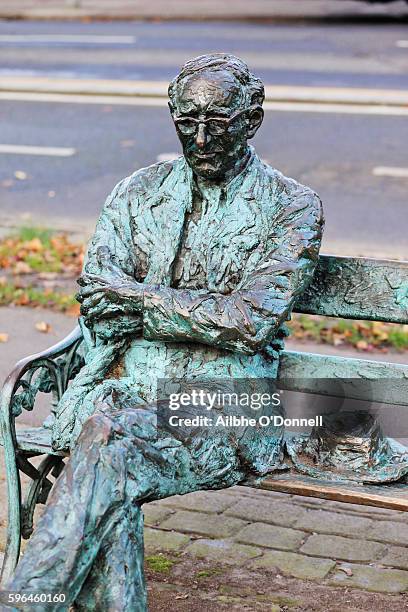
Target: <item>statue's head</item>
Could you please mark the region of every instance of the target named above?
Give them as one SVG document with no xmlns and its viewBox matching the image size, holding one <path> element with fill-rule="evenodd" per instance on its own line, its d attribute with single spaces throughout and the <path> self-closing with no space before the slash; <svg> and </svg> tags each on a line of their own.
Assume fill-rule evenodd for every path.
<svg viewBox="0 0 408 612">
<path fill-rule="evenodd" d="M 238 58 L 232 55 L 217 53 L 200 56 L 186 63 L 176 78 L 169 84 L 169 105 L 186 160 L 197 175 L 210 180 L 221 180 L 244 160 L 248 151 L 247 141 L 254 136 L 263 119 L 262 105 L 264 98 L 264 88 L 262 82 L 251 74 L 246 64 Z"/>
</svg>

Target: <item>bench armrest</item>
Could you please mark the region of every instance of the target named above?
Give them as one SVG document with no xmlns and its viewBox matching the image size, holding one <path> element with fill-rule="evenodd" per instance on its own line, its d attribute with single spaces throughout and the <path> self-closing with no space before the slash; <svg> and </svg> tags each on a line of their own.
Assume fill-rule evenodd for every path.
<svg viewBox="0 0 408 612">
<path fill-rule="evenodd" d="M 15 442 L 14 419 L 21 414 L 22 410 L 33 410 L 36 396 L 38 392 L 51 392 L 53 396 L 53 405 L 56 405 L 67 387 L 69 382 L 76 374 L 83 365 L 83 357 L 78 350 L 82 341 L 82 331 L 78 325 L 65 339 L 45 350 L 27 357 L 18 362 L 6 379 L 1 391 L 1 419 L 3 426 L 10 431 Z"/>
</svg>

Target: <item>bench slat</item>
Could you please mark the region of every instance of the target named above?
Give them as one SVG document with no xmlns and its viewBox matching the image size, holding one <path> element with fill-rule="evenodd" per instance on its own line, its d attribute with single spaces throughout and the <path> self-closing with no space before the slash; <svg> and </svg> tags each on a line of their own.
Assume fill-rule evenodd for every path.
<svg viewBox="0 0 408 612">
<path fill-rule="evenodd" d="M 28 427 L 26 428 L 18 429 L 16 433 L 18 445 L 18 449 L 31 454 L 42 454 L 62 456 L 66 456 L 69 454 L 63 451 L 53 451 L 51 443 L 51 430 L 43 427 Z M 2 439 L 0 436 L 0 445 L 4 445 Z"/>
<path fill-rule="evenodd" d="M 336 483 L 330 483 L 323 480 L 302 476 L 297 473 L 283 474 L 269 476 L 258 485 L 259 488 L 269 490 L 304 496 L 320 498 L 348 503 L 358 504 L 404 511 L 408 511 L 408 485 L 398 483 L 375 485 L 364 485 Z"/>
<path fill-rule="evenodd" d="M 365 399 L 369 397 L 370 401 L 399 406 L 408 406 L 408 365 L 316 354 L 292 351 L 283 351 L 281 356 L 279 370 L 279 387 L 286 390 L 330 395 L 330 387 L 324 379 L 337 379 L 342 387 L 345 397 L 358 400 Z M 367 385 L 358 384 L 354 385 L 352 379 L 366 379 Z M 388 380 L 392 378 L 392 385 Z"/>
<path fill-rule="evenodd" d="M 295 305 L 294 312 L 323 315 L 349 319 L 368 320 L 408 324 L 408 262 L 362 258 L 340 257 L 321 255 L 317 269 L 311 286 L 298 300 Z"/>
</svg>

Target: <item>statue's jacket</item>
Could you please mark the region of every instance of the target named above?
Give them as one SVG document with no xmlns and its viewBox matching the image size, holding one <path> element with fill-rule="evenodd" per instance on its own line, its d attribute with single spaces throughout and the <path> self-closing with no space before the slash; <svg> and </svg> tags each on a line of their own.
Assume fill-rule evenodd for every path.
<svg viewBox="0 0 408 612">
<path fill-rule="evenodd" d="M 126 390 L 137 404 L 152 404 L 157 400 L 157 379 L 259 379 L 276 378 L 280 351 L 287 332 L 285 325 L 297 296 L 302 293 L 310 282 L 317 264 L 323 224 L 321 201 L 314 192 L 263 163 L 251 147 L 251 156 L 245 168 L 224 187 L 204 192 L 202 213 L 194 235 L 194 244 L 183 272 L 184 285 L 172 286 L 174 266 L 180 251 L 186 216 L 191 211 L 196 184 L 191 170 L 184 157 L 141 169 L 119 183 L 106 201 L 87 252 L 84 269 L 87 274 L 109 275 L 100 256 L 101 249 L 109 251 L 115 266 L 145 285 L 142 328 L 139 319 L 126 315 L 111 319 L 108 328 L 89 330 L 83 326 L 86 350 L 86 365 L 60 402 L 53 434 L 55 448 L 74 444 L 83 422 L 95 409 L 95 403 L 114 389 L 117 395 Z M 201 266 L 201 283 L 189 282 L 189 269 Z"/>
</svg>

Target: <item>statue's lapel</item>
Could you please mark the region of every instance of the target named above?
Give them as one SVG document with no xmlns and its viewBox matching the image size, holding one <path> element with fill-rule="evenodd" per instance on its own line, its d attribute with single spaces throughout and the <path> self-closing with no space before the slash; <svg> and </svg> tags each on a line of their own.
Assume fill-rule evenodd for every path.
<svg viewBox="0 0 408 612">
<path fill-rule="evenodd" d="M 191 171 L 185 160 L 181 158 L 175 162 L 172 170 L 159 187 L 145 202 L 141 222 L 145 239 L 149 241 L 149 270 L 145 282 L 170 284 L 171 280 L 173 263 L 178 251 L 184 224 L 185 212 L 191 208 L 192 198 Z"/>
</svg>

